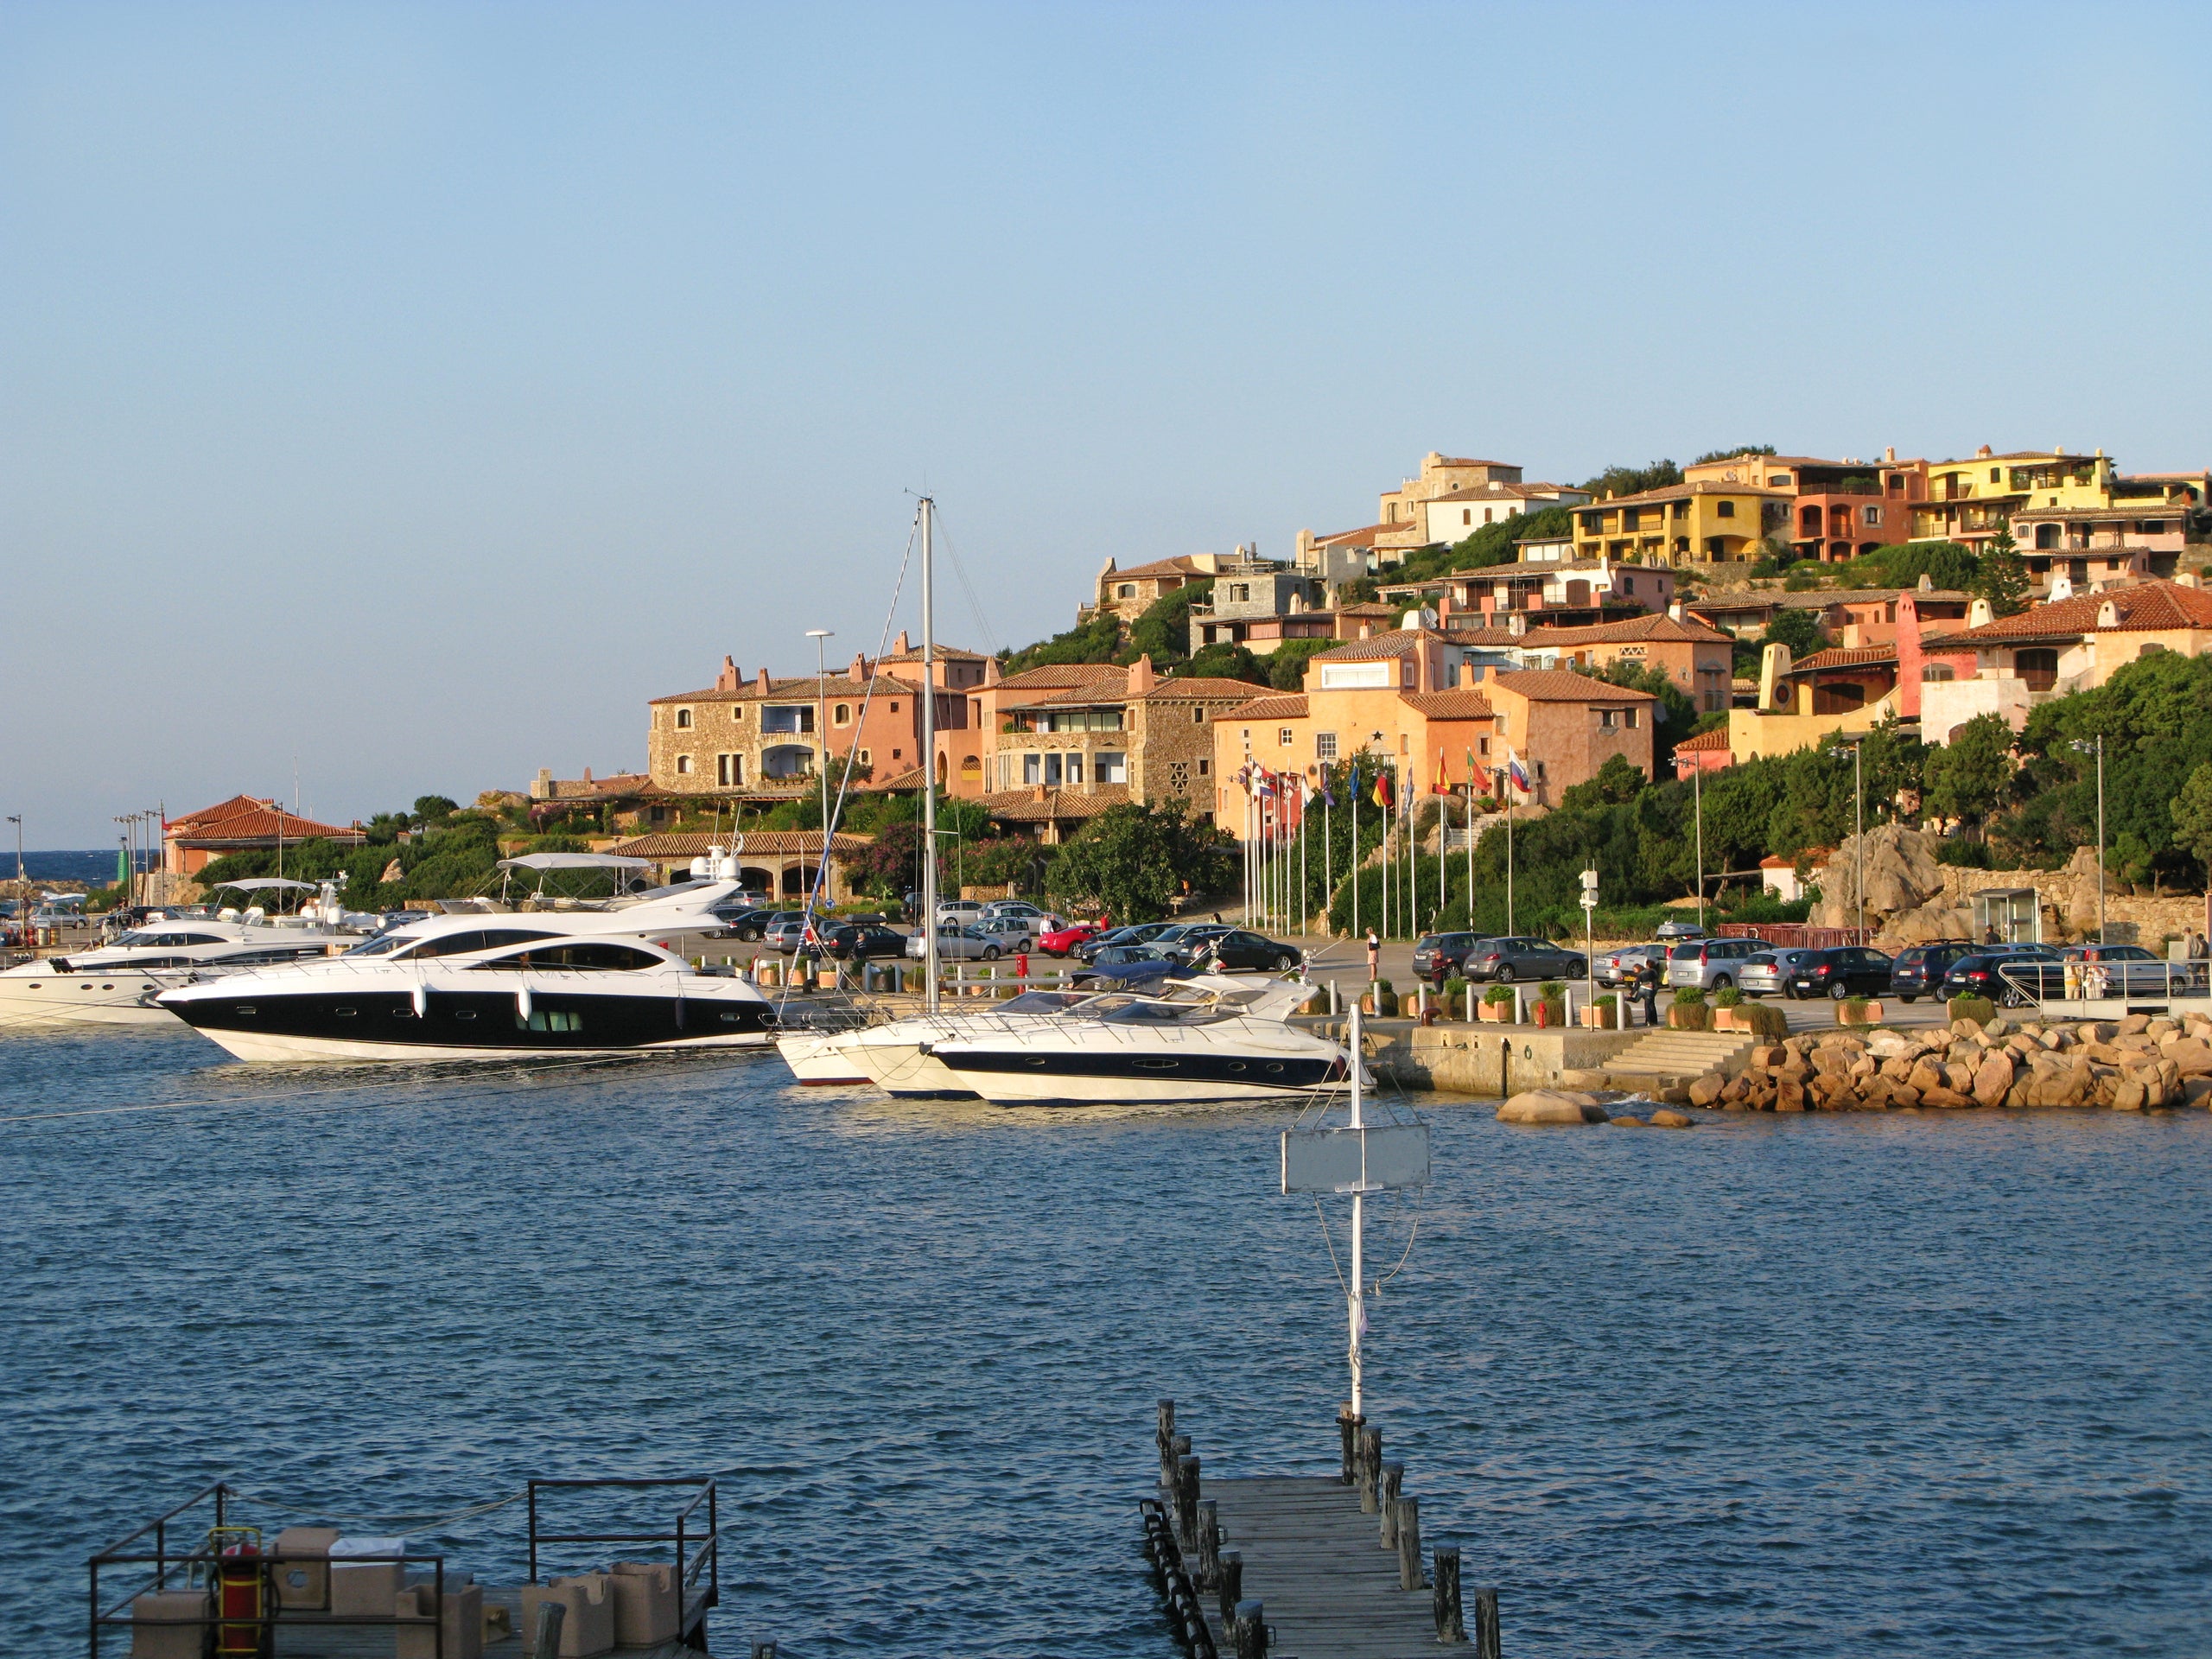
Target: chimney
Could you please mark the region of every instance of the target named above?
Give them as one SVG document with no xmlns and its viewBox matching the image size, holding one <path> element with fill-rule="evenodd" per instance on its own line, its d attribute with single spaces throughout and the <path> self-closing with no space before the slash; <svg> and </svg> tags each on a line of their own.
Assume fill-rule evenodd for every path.
<svg viewBox="0 0 2212 1659">
<path fill-rule="evenodd" d="M 985 661 L 984 683 L 987 686 L 997 684 L 1003 677 L 1001 661 L 996 656 L 987 656 Z"/>
<path fill-rule="evenodd" d="M 758 692 L 764 696 L 770 691 L 771 683 L 768 671 L 765 665 L 758 671 L 756 686 Z"/>
<path fill-rule="evenodd" d="M 1777 709 L 1782 706 L 1778 699 L 1788 696 L 1785 682 L 1792 664 L 1791 652 L 1786 645 L 1777 643 L 1766 645 L 1763 649 L 1758 705 L 1762 709 Z"/>
<path fill-rule="evenodd" d="M 587 766 L 582 771 L 582 781 L 587 784 L 590 784 L 593 780 L 592 769 Z"/>
<path fill-rule="evenodd" d="M 865 653 L 856 652 L 849 671 L 849 677 L 855 683 L 865 685 L 871 676 Z"/>
<path fill-rule="evenodd" d="M 1046 798 L 1046 786 L 1041 784 L 1033 786 L 1033 799 L 1037 802 L 1043 803 Z"/>
<path fill-rule="evenodd" d="M 1994 620 L 1991 602 L 1986 598 L 1975 598 L 1970 605 L 1967 620 L 1969 629 L 1987 626 Z"/>
<path fill-rule="evenodd" d="M 2119 626 L 2120 619 L 2116 601 L 2107 598 L 2100 604 L 2096 626 L 2100 631 L 2114 628 Z"/>
<path fill-rule="evenodd" d="M 2069 600 L 2075 595 L 2070 576 L 2060 575 L 2053 577 L 2047 597 L 2049 602 L 2055 603 L 2063 600 Z"/>
<path fill-rule="evenodd" d="M 1471 658 L 1463 657 L 1460 663 L 1458 683 L 1459 689 L 1472 690 L 1478 683 L 1478 671 Z"/>
<path fill-rule="evenodd" d="M 1480 683 L 1487 684 L 1494 681 L 1499 672 L 1495 665 L 1485 665 L 1480 671 Z"/>
<path fill-rule="evenodd" d="M 1921 697 L 1923 659 L 1921 646 L 1921 630 L 1916 598 L 1905 593 L 1897 601 L 1895 638 L 1897 667 L 1897 713 L 1904 719 L 1917 719 L 1922 712 Z"/>
<path fill-rule="evenodd" d="M 894 653 L 903 655 L 912 650 L 907 631 L 902 629 L 897 636 L 894 645 Z"/>
<path fill-rule="evenodd" d="M 737 690 L 741 677 L 731 656 L 726 655 L 721 670 L 718 674 L 715 688 L 718 691 L 727 692 Z"/>
<path fill-rule="evenodd" d="M 1885 463 L 1894 463 L 1896 460 L 1896 453 L 1894 446 L 1885 446 L 1884 459 Z"/>
<path fill-rule="evenodd" d="M 1156 675 L 1149 656 L 1146 652 L 1128 671 L 1125 695 L 1131 697 L 1143 696 L 1152 692 L 1156 685 Z"/>
<path fill-rule="evenodd" d="M 542 800 L 550 800 L 555 794 L 550 768 L 540 767 L 531 790 L 531 794 L 535 798 Z"/>
<path fill-rule="evenodd" d="M 1923 572 L 1917 581 L 1916 591 L 1923 593 L 1934 592 L 1931 575 Z"/>
<path fill-rule="evenodd" d="M 1983 459 L 1993 458 L 1993 451 L 1991 446 L 1986 443 L 1982 443 L 1976 451 L 1976 457 Z"/>
</svg>

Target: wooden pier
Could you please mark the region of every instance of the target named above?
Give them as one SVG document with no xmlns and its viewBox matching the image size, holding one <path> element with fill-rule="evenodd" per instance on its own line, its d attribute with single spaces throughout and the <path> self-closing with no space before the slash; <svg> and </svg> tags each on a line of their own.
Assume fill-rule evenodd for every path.
<svg viewBox="0 0 2212 1659">
<path fill-rule="evenodd" d="M 1192 1659 L 1412 1659 L 1469 1640 L 1461 1601 L 1459 1551 L 1439 1546 L 1424 1560 L 1418 1498 L 1403 1491 L 1403 1466 L 1382 1459 L 1380 1432 L 1348 1415 L 1338 1419 L 1339 1469 L 1335 1474 L 1205 1478 L 1188 1438 L 1175 1432 L 1173 1402 L 1161 1401 L 1157 1433 L 1161 1477 L 1159 1496 L 1142 1503 L 1149 1554 L 1173 1629 Z M 1497 1592 L 1482 1589 L 1474 1596 L 1474 1659 L 1498 1659 Z"/>
</svg>

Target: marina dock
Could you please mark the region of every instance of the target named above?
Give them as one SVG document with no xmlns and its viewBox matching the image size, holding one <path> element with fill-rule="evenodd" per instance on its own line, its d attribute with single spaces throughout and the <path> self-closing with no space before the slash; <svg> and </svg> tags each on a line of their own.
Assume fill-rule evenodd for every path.
<svg viewBox="0 0 2212 1659">
<path fill-rule="evenodd" d="M 1338 1419 L 1340 1466 L 1337 1473 L 1205 1478 L 1188 1436 L 1175 1433 L 1173 1402 L 1161 1401 L 1157 1437 L 1161 1477 L 1158 1497 L 1142 1502 L 1147 1547 L 1171 1624 L 1192 1659 L 1416 1659 L 1445 1644 L 1468 1644 L 1459 1548 L 1442 1545 L 1424 1556 L 1418 1497 L 1403 1491 L 1403 1465 L 1382 1459 L 1380 1432 L 1348 1415 Z M 1497 1592 L 1484 1589 L 1474 1596 L 1473 1659 L 1498 1659 Z"/>
</svg>

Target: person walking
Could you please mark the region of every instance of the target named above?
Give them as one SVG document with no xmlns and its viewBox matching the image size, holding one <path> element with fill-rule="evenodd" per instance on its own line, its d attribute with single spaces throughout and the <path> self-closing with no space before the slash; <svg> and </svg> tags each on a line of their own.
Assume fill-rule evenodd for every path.
<svg viewBox="0 0 2212 1659">
<path fill-rule="evenodd" d="M 1371 926 L 1368 931 L 1366 940 L 1367 965 L 1370 987 L 1379 980 L 1379 963 L 1380 940 Z"/>
<path fill-rule="evenodd" d="M 1655 1027 L 1659 1023 L 1656 1010 L 1656 995 L 1663 975 L 1657 959 L 1647 957 L 1637 974 L 1646 1027 Z"/>
</svg>

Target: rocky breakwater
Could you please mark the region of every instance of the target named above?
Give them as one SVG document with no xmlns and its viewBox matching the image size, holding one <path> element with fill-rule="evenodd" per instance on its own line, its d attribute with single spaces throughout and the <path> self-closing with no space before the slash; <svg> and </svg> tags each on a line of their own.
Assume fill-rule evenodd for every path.
<svg viewBox="0 0 2212 1659">
<path fill-rule="evenodd" d="M 2191 1014 L 2183 1020 L 2135 1014 L 2117 1021 L 2055 1022 L 1957 1020 L 1947 1029 L 1909 1033 L 1845 1028 L 1754 1048 L 1742 1073 L 1732 1077 L 1711 1071 L 1691 1082 L 1688 1093 L 1692 1104 L 1721 1109 L 1786 1112 L 2067 1107 L 2142 1110 L 2212 1103 L 2212 1014 Z"/>
</svg>

